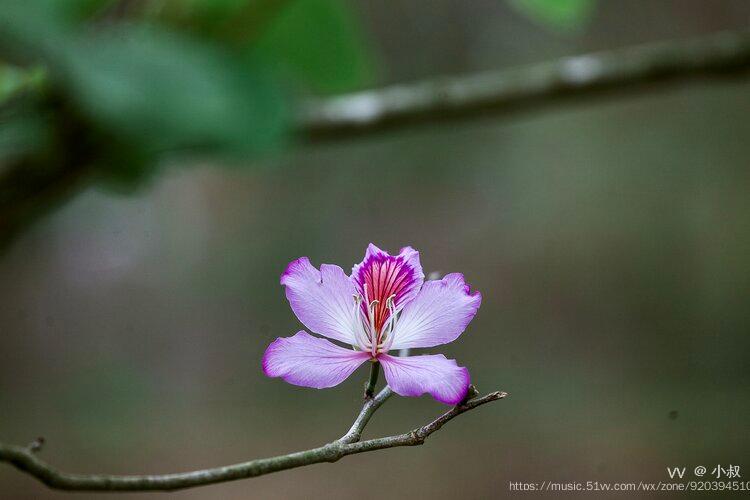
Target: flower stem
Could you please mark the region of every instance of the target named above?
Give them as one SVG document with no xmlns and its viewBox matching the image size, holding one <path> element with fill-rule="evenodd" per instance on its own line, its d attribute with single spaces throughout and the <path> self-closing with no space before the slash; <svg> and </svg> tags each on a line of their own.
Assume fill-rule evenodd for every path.
<svg viewBox="0 0 750 500">
<path fill-rule="evenodd" d="M 375 387 L 377 383 L 379 374 L 379 362 L 374 360 L 371 364 L 370 378 L 365 387 L 365 398 L 369 399 L 373 397 Z"/>
</svg>

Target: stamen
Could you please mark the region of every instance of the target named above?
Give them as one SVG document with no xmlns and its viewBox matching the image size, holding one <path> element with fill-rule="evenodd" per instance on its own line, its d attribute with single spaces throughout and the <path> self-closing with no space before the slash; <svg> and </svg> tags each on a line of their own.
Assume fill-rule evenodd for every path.
<svg viewBox="0 0 750 500">
<path fill-rule="evenodd" d="M 379 299 L 368 301 L 369 297 L 367 284 L 363 285 L 364 297 L 360 294 L 353 294 L 355 322 L 355 339 L 360 350 L 371 353 L 374 358 L 380 352 L 387 352 L 393 342 L 393 336 L 399 313 L 395 304 L 396 294 L 393 294 L 386 299 L 385 305 L 388 311 L 388 316 L 379 330 L 376 325 L 376 312 L 380 303 Z M 363 302 L 368 307 L 362 307 Z"/>
<path fill-rule="evenodd" d="M 369 339 L 369 336 L 365 330 L 365 322 L 366 316 L 361 308 L 362 298 L 358 293 L 353 296 L 354 300 L 354 314 L 356 323 L 355 328 L 355 337 L 362 351 L 370 351 L 371 347 Z"/>
<path fill-rule="evenodd" d="M 398 311 L 396 311 L 395 302 L 395 294 L 387 298 L 386 304 L 390 313 L 387 321 L 383 328 L 384 332 L 380 339 L 378 347 L 379 350 L 388 351 L 393 341 L 393 333 L 396 327 Z"/>
</svg>

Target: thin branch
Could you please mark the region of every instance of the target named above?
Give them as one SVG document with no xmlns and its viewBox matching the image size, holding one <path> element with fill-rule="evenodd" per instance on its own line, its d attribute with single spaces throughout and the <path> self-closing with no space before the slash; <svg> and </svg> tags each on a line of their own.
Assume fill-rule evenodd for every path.
<svg viewBox="0 0 750 500">
<path fill-rule="evenodd" d="M 606 91 L 642 88 L 650 84 L 673 82 L 738 73 L 750 69 L 750 31 L 718 33 L 688 40 L 659 42 L 608 51 L 597 52 L 510 69 L 451 77 L 437 78 L 333 97 L 309 101 L 302 108 L 299 118 L 299 133 L 311 140 L 338 140 L 343 137 L 422 123 L 502 113 L 550 104 L 563 98 L 594 96 Z"/>
<path fill-rule="evenodd" d="M 377 394 L 374 398 L 367 399 L 361 411 L 349 431 L 337 441 L 346 444 L 356 442 L 360 440 L 363 430 L 376 410 L 393 394 L 389 386 L 387 386 Z"/>
<path fill-rule="evenodd" d="M 128 476 L 72 474 L 59 471 L 37 457 L 33 446 L 25 447 L 0 444 L 0 461 L 8 462 L 20 470 L 33 476 L 51 488 L 78 491 L 141 491 L 176 490 L 254 477 L 275 472 L 323 462 L 334 462 L 349 455 L 396 447 L 421 445 L 429 436 L 455 417 L 484 404 L 504 398 L 507 394 L 503 392 L 493 392 L 481 397 L 474 398 L 454 407 L 430 423 L 403 434 L 363 441 L 358 441 L 371 415 L 393 394 L 387 386 L 379 394 L 365 402 L 351 429 L 339 439 L 320 447 L 270 458 L 265 458 L 227 466 L 182 473 L 159 475 L 140 475 Z"/>
<path fill-rule="evenodd" d="M 440 429 L 449 421 L 461 414 L 487 403 L 506 398 L 508 393 L 500 391 L 496 391 L 480 397 L 473 398 L 460 405 L 459 404 L 429 423 L 423 426 L 404 434 L 368 440 L 355 443 L 346 446 L 345 451 L 342 456 L 370 451 L 395 447 L 422 445 L 429 436 Z"/>
</svg>

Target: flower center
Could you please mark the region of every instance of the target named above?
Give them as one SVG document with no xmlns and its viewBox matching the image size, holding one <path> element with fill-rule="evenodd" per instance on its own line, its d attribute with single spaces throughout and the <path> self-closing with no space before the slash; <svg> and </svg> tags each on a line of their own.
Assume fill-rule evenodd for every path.
<svg viewBox="0 0 750 500">
<path fill-rule="evenodd" d="M 357 322 L 355 335 L 359 346 L 363 351 L 369 351 L 373 357 L 388 351 L 393 341 L 393 334 L 398 318 L 398 312 L 395 305 L 395 294 L 388 297 L 385 301 L 386 314 L 380 325 L 376 321 L 380 304 L 379 300 L 369 300 L 368 288 L 365 284 L 364 289 L 365 296 L 354 294 L 354 305 Z"/>
<path fill-rule="evenodd" d="M 392 344 L 398 314 L 414 294 L 415 286 L 421 283 L 421 276 L 409 261 L 406 254 L 393 256 L 381 251 L 368 251 L 365 260 L 353 269 L 352 277 L 356 286 L 354 298 L 355 316 L 357 320 L 355 336 L 359 348 L 370 353 L 374 358 L 379 353 L 387 352 Z"/>
</svg>

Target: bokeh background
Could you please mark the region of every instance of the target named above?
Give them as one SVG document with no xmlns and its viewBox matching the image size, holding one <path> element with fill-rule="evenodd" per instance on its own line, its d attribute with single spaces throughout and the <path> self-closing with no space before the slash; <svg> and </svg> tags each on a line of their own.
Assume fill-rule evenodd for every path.
<svg viewBox="0 0 750 500">
<path fill-rule="evenodd" d="M 180 492 L 174 498 L 347 498 L 514 498 L 507 485 L 516 481 L 665 481 L 667 466 L 741 465 L 743 477 L 750 475 L 750 370 L 746 361 L 750 346 L 750 81 L 736 80 L 685 85 L 565 104 L 530 112 L 447 125 L 424 126 L 322 144 L 296 144 L 293 140 L 231 165 L 207 156 L 160 161 L 159 170 L 131 190 L 94 182 L 14 238 L 0 257 L 0 439 L 22 445 L 40 435 L 48 440 L 42 456 L 62 469 L 79 472 L 156 473 L 204 468 L 316 446 L 342 435 L 359 409 L 364 367 L 339 388 L 317 392 L 263 377 L 259 361 L 268 342 L 301 329 L 277 281 L 287 262 L 300 256 L 347 267 L 360 260 L 369 241 L 392 251 L 409 244 L 420 250 L 425 271 L 462 272 L 484 298 L 479 314 L 459 341 L 438 350 L 468 366 L 480 391 L 507 390 L 511 397 L 458 418 L 420 447 L 382 451 L 248 480 Z M 501 68 L 590 51 L 748 27 L 750 5 L 745 1 L 592 1 L 575 22 L 502 1 L 363 1 L 334 3 L 353 36 L 352 71 L 336 81 L 287 79 L 311 93 L 330 93 L 436 76 Z M 445 408 L 429 398 L 395 398 L 379 411 L 365 433 L 370 437 L 402 432 L 430 420 Z M 61 497 L 4 464 L 0 468 L 0 498 L 16 499 Z M 101 498 L 98 494 L 65 494 L 65 498 Z M 157 494 L 123 495 L 119 498 L 157 498 Z"/>
</svg>

